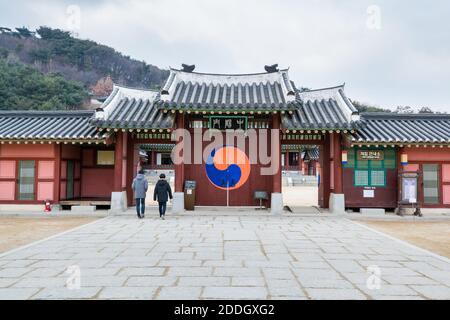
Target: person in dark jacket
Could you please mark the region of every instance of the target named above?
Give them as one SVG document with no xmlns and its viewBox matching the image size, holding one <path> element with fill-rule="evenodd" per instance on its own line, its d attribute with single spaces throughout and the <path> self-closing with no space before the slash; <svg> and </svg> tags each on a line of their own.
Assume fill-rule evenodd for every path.
<svg viewBox="0 0 450 320">
<path fill-rule="evenodd" d="M 138 218 L 144 218 L 145 214 L 145 203 L 146 193 L 148 189 L 148 183 L 144 175 L 144 171 L 141 169 L 138 173 L 132 184 L 132 189 L 133 189 L 135 193 L 136 205 L 136 209 Z"/>
<path fill-rule="evenodd" d="M 169 198 L 172 199 L 172 193 L 171 188 L 169 184 L 165 179 L 165 174 L 161 174 L 160 176 L 160 180 L 156 183 L 154 191 L 154 201 L 158 201 L 159 205 L 159 210 L 160 216 L 164 221 L 165 217 L 166 205 Z"/>
</svg>

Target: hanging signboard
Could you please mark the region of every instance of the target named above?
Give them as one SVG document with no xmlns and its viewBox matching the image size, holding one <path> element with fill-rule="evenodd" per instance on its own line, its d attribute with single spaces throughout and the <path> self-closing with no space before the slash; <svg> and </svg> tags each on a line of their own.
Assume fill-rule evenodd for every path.
<svg viewBox="0 0 450 320">
<path fill-rule="evenodd" d="M 247 125 L 248 121 L 247 117 L 243 116 L 213 116 L 209 117 L 209 128 L 212 129 L 224 130 L 231 129 L 235 130 L 239 129 L 243 130 L 247 130 Z"/>
<path fill-rule="evenodd" d="M 358 150 L 357 153 L 357 159 L 361 161 L 365 161 L 369 160 L 380 161 L 384 160 L 384 151 L 382 150 Z"/>
</svg>

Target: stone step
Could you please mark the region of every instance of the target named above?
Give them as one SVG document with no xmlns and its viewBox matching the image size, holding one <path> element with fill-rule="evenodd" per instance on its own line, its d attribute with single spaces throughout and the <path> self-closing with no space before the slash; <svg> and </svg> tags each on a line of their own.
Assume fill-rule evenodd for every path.
<svg viewBox="0 0 450 320">
<path fill-rule="evenodd" d="M 366 215 L 377 215 L 375 216 L 385 215 L 386 213 L 385 209 L 383 208 L 361 208 L 360 211 L 361 214 Z"/>
</svg>

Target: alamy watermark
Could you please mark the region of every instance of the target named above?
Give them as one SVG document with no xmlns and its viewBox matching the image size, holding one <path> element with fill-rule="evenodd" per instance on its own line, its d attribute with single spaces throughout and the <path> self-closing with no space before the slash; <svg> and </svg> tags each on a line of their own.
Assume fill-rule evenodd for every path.
<svg viewBox="0 0 450 320">
<path fill-rule="evenodd" d="M 366 25 L 369 30 L 381 30 L 382 24 L 381 12 L 381 8 L 377 5 L 369 5 L 366 11 L 367 14 Z"/>
<path fill-rule="evenodd" d="M 66 280 L 66 288 L 70 290 L 79 290 L 81 287 L 81 270 L 79 266 L 77 265 L 72 265 L 67 268 L 66 273 L 69 275 Z"/>
<path fill-rule="evenodd" d="M 366 287 L 370 290 L 379 290 L 381 287 L 381 269 L 376 265 L 371 265 L 367 267 L 367 272 L 369 275 L 366 281 Z"/>
<path fill-rule="evenodd" d="M 76 5 L 68 5 L 66 9 L 66 28 L 73 33 L 79 33 L 77 32 L 81 30 L 81 10 L 80 6 Z"/>
<path fill-rule="evenodd" d="M 176 129 L 173 133 L 172 140 L 177 142 L 171 153 L 172 161 L 175 165 L 180 164 L 200 164 L 207 163 L 208 159 L 213 155 L 215 151 L 225 146 L 230 146 L 244 152 L 236 152 L 222 153 L 213 160 L 216 165 L 241 164 L 261 164 L 260 175 L 274 175 L 279 171 L 280 165 L 280 133 L 278 129 L 249 129 L 244 131 L 243 129 L 221 131 L 217 129 L 208 129 L 204 131 L 199 128 L 192 132 L 185 129 Z"/>
</svg>

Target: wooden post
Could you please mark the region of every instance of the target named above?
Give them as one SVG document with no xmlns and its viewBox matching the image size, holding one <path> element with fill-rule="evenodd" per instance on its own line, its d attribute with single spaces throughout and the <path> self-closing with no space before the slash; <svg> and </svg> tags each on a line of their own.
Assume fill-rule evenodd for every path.
<svg viewBox="0 0 450 320">
<path fill-rule="evenodd" d="M 54 144 L 55 151 L 55 156 L 54 177 L 54 196 L 53 203 L 59 203 L 60 199 L 60 195 L 61 175 L 61 148 L 62 150 L 61 144 Z"/>
<path fill-rule="evenodd" d="M 282 187 L 281 160 L 281 134 L 278 142 L 276 142 L 278 145 L 276 149 L 272 148 L 273 151 L 275 151 L 275 154 L 271 154 L 272 158 L 278 157 L 278 162 L 279 164 L 277 172 L 273 175 L 273 185 L 272 192 L 275 193 L 281 193 L 282 191 Z M 281 129 L 280 128 L 280 115 L 275 113 L 272 117 L 272 129 L 277 130 Z M 289 166 L 289 162 L 287 158 L 286 161 Z"/>
<path fill-rule="evenodd" d="M 131 187 L 132 183 L 132 181 L 134 178 L 137 172 L 136 173 L 137 164 L 134 163 L 135 159 L 134 158 L 134 150 L 135 146 L 133 142 L 132 136 L 130 133 L 127 138 L 128 142 L 127 143 L 127 148 L 126 152 L 127 156 L 126 162 L 127 173 L 126 178 L 126 182 L 127 200 L 128 206 L 132 206 L 133 204 L 134 197 L 134 193 Z"/>
<path fill-rule="evenodd" d="M 324 134 L 324 143 L 320 147 L 320 162 L 321 170 L 319 190 L 319 206 L 323 208 L 328 208 L 329 205 L 330 189 L 330 142 L 331 144 L 330 138 L 330 134 Z"/>
<path fill-rule="evenodd" d="M 175 192 L 183 192 L 184 174 L 184 162 L 176 164 L 174 169 L 175 173 Z M 177 127 L 177 129 L 184 129 L 185 127 L 185 120 L 184 113 L 179 114 L 178 112 L 176 121 Z M 177 143 L 184 145 L 184 136 L 182 140 L 182 141 Z M 184 156 L 184 152 L 183 150 L 183 154 Z"/>
<path fill-rule="evenodd" d="M 114 156 L 115 154 L 114 169 L 114 182 L 113 191 L 116 192 L 121 192 L 122 190 L 122 185 L 123 163 L 123 133 L 121 132 L 117 132 L 116 135 L 115 151 Z"/>
<path fill-rule="evenodd" d="M 342 172 L 343 174 L 341 156 L 342 152 L 341 139 L 342 141 L 341 135 L 338 133 L 334 133 L 333 136 L 332 143 L 334 144 L 333 149 L 334 179 L 334 193 L 339 194 L 343 193 L 343 181 Z"/>
<path fill-rule="evenodd" d="M 303 160 L 301 156 L 301 153 L 303 152 L 299 151 L 298 154 L 298 168 L 299 172 L 302 172 L 303 166 Z"/>
<path fill-rule="evenodd" d="M 291 165 L 289 161 L 289 151 L 286 151 L 286 155 L 284 156 L 284 160 L 286 168 L 286 170 L 289 170 L 289 166 Z"/>
</svg>

